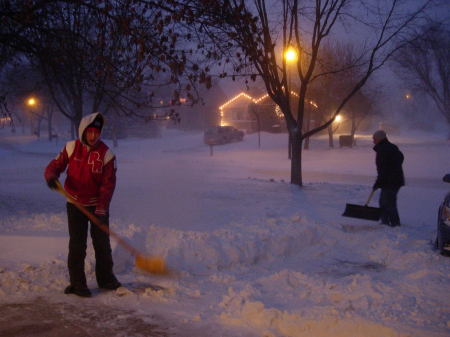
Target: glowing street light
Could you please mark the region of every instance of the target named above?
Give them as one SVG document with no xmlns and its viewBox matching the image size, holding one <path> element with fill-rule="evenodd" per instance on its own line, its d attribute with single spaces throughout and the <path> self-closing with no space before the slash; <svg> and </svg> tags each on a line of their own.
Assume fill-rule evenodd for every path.
<svg viewBox="0 0 450 337">
<path fill-rule="evenodd" d="M 408 93 L 406 95 L 405 93 L 405 98 L 408 100 L 412 98 L 412 95 Z"/>
<path fill-rule="evenodd" d="M 341 115 L 337 115 L 334 120 L 334 121 L 338 123 L 342 121 L 342 116 Z"/>
<path fill-rule="evenodd" d="M 28 102 L 26 102 L 28 106 L 32 107 L 36 105 L 37 104 L 37 100 L 33 97 L 31 97 L 26 101 Z"/>
<path fill-rule="evenodd" d="M 291 46 L 285 51 L 284 56 L 285 58 L 288 63 L 293 63 L 297 61 L 298 59 L 298 53 L 296 49 Z"/>
</svg>

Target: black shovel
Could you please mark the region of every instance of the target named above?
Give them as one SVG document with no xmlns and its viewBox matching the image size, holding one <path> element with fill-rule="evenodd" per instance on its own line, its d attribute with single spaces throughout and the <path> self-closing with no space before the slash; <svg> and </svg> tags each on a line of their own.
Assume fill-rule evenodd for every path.
<svg viewBox="0 0 450 337">
<path fill-rule="evenodd" d="M 381 212 L 380 208 L 374 207 L 369 207 L 368 205 L 375 191 L 373 189 L 365 205 L 346 204 L 345 212 L 341 215 L 343 216 L 362 219 L 377 221 L 380 219 Z"/>
</svg>

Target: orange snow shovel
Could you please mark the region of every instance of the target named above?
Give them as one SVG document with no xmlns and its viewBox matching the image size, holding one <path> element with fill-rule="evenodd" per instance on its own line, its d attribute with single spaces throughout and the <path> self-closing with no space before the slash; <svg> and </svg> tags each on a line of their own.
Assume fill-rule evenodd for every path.
<svg viewBox="0 0 450 337">
<path fill-rule="evenodd" d="M 101 222 L 97 217 L 90 212 L 82 205 L 72 198 L 64 188 L 58 180 L 56 180 L 57 191 L 65 197 L 66 197 L 69 202 L 73 204 L 84 214 L 88 217 L 90 221 L 96 225 L 103 231 L 114 238 L 120 245 L 131 253 L 131 255 L 135 257 L 135 265 L 140 269 L 147 272 L 154 274 L 166 275 L 170 273 L 166 265 L 164 259 L 160 257 L 153 257 L 145 256 L 135 248 L 129 244 L 113 231 L 106 225 Z"/>
</svg>

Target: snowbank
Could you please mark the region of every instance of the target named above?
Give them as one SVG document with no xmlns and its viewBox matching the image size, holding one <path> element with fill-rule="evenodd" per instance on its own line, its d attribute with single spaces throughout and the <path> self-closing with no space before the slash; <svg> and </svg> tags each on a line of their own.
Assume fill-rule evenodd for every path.
<svg viewBox="0 0 450 337">
<path fill-rule="evenodd" d="M 96 296 L 88 301 L 92 307 L 108 305 L 148 319 L 169 320 L 172 331 L 178 336 L 269 337 L 320 337 L 324 336 L 367 337 L 377 336 L 444 337 L 450 333 L 450 306 L 448 302 L 450 267 L 447 260 L 432 250 L 437 208 L 448 189 L 440 180 L 450 166 L 450 145 L 446 140 L 403 136 L 392 139 L 405 153 L 405 169 L 407 184 L 399 193 L 399 209 L 403 224 L 401 228 L 388 228 L 372 222 L 340 217 L 346 203 L 365 203 L 375 174 L 374 155 L 368 135 L 358 138 L 357 148 L 327 149 L 325 139 L 313 138 L 310 150 L 304 153 L 304 189 L 287 184 L 289 173 L 285 135 L 262 134 L 262 149 L 257 149 L 257 135 L 246 135 L 243 142 L 216 147 L 211 158 L 200 134 L 171 132 L 162 138 L 149 140 L 123 140 L 115 151 L 118 157 L 118 185 L 111 207 L 111 228 L 145 254 L 163 256 L 175 273 L 175 277 L 165 278 L 137 273 L 130 254 L 114 244 L 115 270 L 121 282 L 137 289 L 122 298 L 96 291 L 94 254 L 89 244 L 86 266 L 88 284 Z M 67 279 L 66 261 L 67 237 L 65 202 L 59 195 L 48 190 L 42 177 L 44 167 L 63 145 L 26 137 L 3 137 L 0 133 L 0 302 L 18 302 L 42 296 L 59 303 L 79 300 L 62 295 Z"/>
</svg>

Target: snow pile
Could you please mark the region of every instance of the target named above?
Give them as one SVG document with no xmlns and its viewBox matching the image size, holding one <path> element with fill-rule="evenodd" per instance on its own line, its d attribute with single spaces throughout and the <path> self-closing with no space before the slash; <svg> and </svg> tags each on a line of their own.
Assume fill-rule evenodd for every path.
<svg viewBox="0 0 450 337">
<path fill-rule="evenodd" d="M 65 260 L 59 259 L 55 259 L 38 265 L 34 265 L 23 263 L 18 266 L 11 268 L 4 267 L 0 269 L 0 296 L 11 295 L 22 295 L 27 296 L 31 293 L 51 293 L 55 292 L 60 293 L 63 288 L 67 286 L 66 271 L 66 264 Z"/>
<path fill-rule="evenodd" d="M 297 254 L 301 254 L 305 249 L 321 243 L 321 235 L 316 226 L 299 216 L 295 216 L 285 219 L 268 219 L 263 223 L 251 225 L 247 224 L 230 224 L 212 232 L 204 232 L 182 231 L 151 225 L 147 233 L 146 252 L 167 258 L 168 264 L 178 270 L 194 273 L 209 271 L 217 271 L 237 268 L 241 266 L 250 267 L 265 262 L 271 262 Z"/>
<path fill-rule="evenodd" d="M 364 319 L 359 317 L 351 317 L 352 315 L 346 313 L 354 309 L 348 308 L 341 315 L 336 309 L 330 308 L 326 311 L 309 310 L 291 312 L 268 307 L 259 301 L 252 300 L 252 289 L 236 293 L 231 289 L 220 304 L 225 310 L 220 317 L 222 321 L 228 324 L 242 325 L 246 324 L 259 329 L 264 337 L 286 336 L 287 337 L 327 337 L 331 336 L 342 337 L 377 337 L 381 336 L 386 337 L 400 337 L 409 335 L 400 333 L 388 327 Z"/>
<path fill-rule="evenodd" d="M 0 226 L 4 232 L 32 231 L 35 232 L 46 231 L 61 232 L 65 232 L 67 229 L 67 215 L 61 212 L 56 214 L 40 213 L 35 213 L 30 216 L 17 215 L 13 215 L 5 217 L 0 220 Z"/>
</svg>

